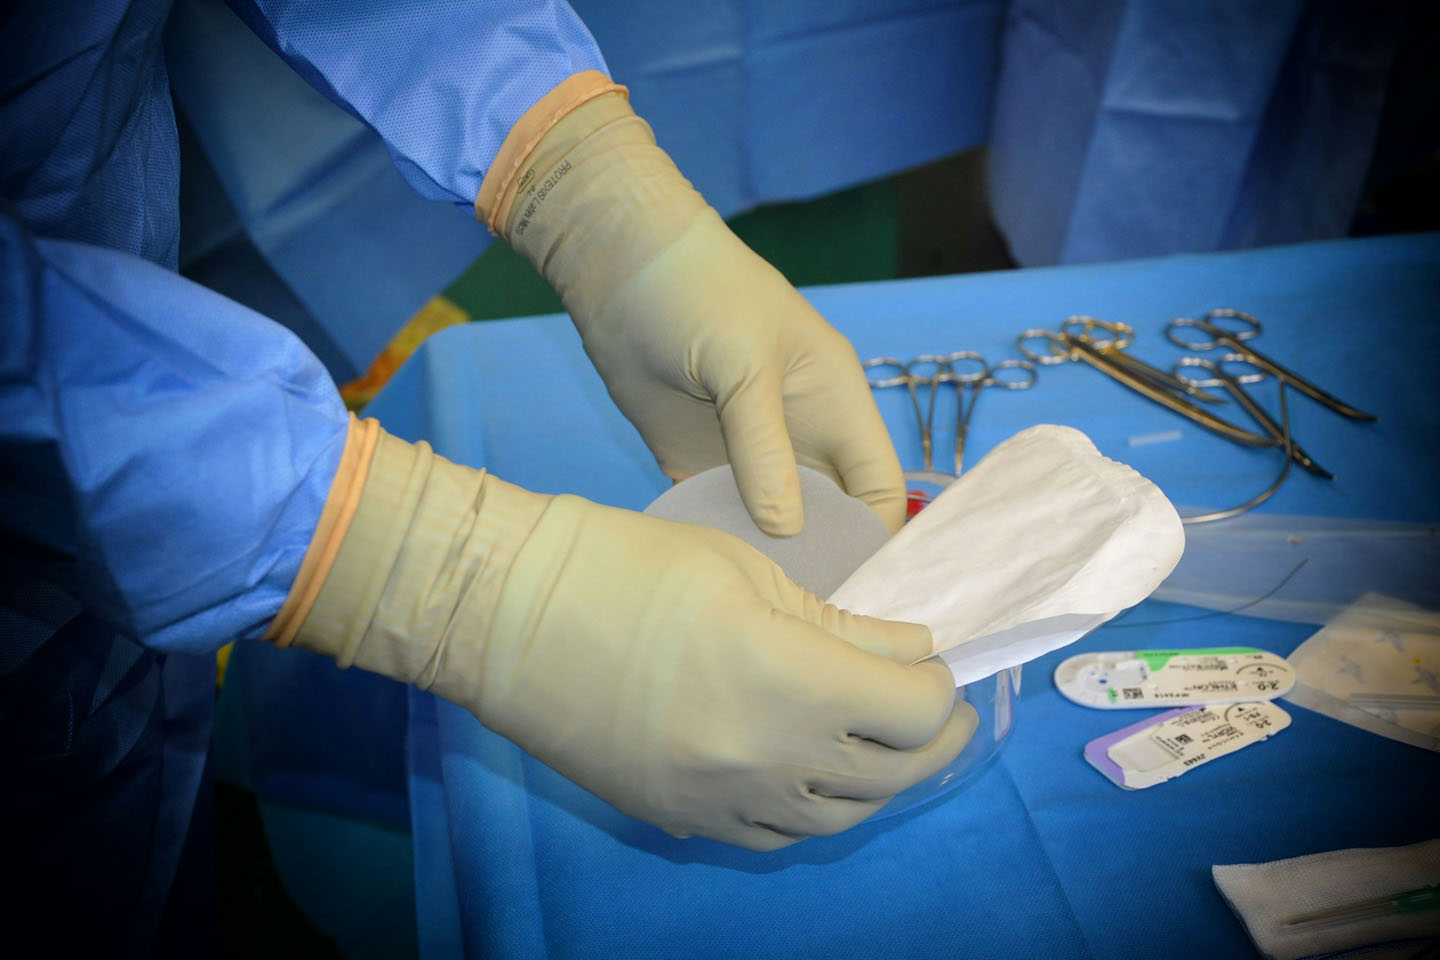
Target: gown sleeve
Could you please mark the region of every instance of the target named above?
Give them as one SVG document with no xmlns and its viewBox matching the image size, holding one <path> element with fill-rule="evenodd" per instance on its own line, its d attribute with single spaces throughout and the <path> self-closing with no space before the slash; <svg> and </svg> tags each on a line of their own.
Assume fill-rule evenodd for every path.
<svg viewBox="0 0 1440 960">
<path fill-rule="evenodd" d="M 591 33 L 563 0 L 231 0 L 230 5 L 269 45 L 314 86 L 379 133 L 407 182 L 422 196 L 472 206 L 486 172 L 512 126 L 526 110 L 567 77 L 585 70 L 607 71 Z"/>
<path fill-rule="evenodd" d="M 235 639 L 260 636 L 280 608 L 292 584 L 336 472 L 349 417 L 323 365 L 288 331 L 258 314 L 136 256 L 94 246 L 33 238 L 17 220 L 0 209 L 0 540 L 0 563 L 63 587 L 122 631 L 157 649 L 200 654 Z"/>
</svg>

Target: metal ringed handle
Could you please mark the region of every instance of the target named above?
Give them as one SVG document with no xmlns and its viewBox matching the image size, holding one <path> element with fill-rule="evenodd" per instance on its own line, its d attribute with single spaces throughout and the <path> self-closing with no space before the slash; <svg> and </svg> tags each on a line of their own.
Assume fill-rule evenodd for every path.
<svg viewBox="0 0 1440 960">
<path fill-rule="evenodd" d="M 1217 360 L 1216 364 L 1224 374 L 1232 378 L 1238 383 L 1247 385 L 1263 381 L 1268 375 L 1265 370 L 1256 366 L 1252 359 L 1245 354 L 1231 352 L 1224 355 Z M 1242 363 L 1253 368 L 1251 372 L 1240 374 L 1233 373 L 1224 369 L 1226 364 Z"/>
<path fill-rule="evenodd" d="M 938 354 L 919 354 L 903 366 L 905 375 L 913 382 L 918 384 L 925 383 L 936 384 L 946 382 L 953 378 L 953 372 L 946 357 Z M 923 376 L 916 374 L 913 368 L 918 365 L 935 365 L 935 371 L 927 376 Z"/>
<path fill-rule="evenodd" d="M 1179 379 L 1195 387 L 1202 388 L 1223 387 L 1225 383 L 1222 373 L 1216 363 L 1205 357 L 1193 356 L 1183 356 L 1178 358 L 1173 368 L 1174 375 Z M 1184 369 L 1196 367 L 1209 371 L 1213 376 L 1204 379 L 1186 374 Z"/>
<path fill-rule="evenodd" d="M 893 367 L 900 372 L 895 376 L 875 379 L 867 378 L 868 385 L 873 388 L 885 388 L 904 385 L 908 382 L 908 376 L 905 372 L 906 364 L 897 358 L 884 356 L 878 356 L 865 360 L 862 364 L 862 370 L 868 371 L 880 367 Z"/>
<path fill-rule="evenodd" d="M 1187 350 L 1199 352 L 1207 351 L 1215 348 L 1218 344 L 1214 337 L 1225 332 L 1204 320 L 1188 317 L 1177 317 L 1168 324 L 1165 331 L 1166 337 L 1175 345 Z M 1177 335 L 1176 331 L 1182 328 L 1196 328 L 1213 338 L 1205 341 L 1187 341 Z"/>
<path fill-rule="evenodd" d="M 1123 322 L 1107 321 L 1090 315 L 1072 315 L 1062 322 L 1060 329 L 1061 333 L 1080 339 L 1100 350 L 1121 350 L 1134 343 L 1134 329 Z M 1111 334 L 1111 338 L 1097 338 L 1092 335 L 1092 331 L 1097 328 Z M 1077 333 L 1070 329 L 1071 325 L 1080 326 L 1081 330 Z"/>
<path fill-rule="evenodd" d="M 1184 349 L 1201 352 L 1213 349 L 1220 345 L 1218 337 L 1227 336 L 1239 341 L 1252 339 L 1261 332 L 1261 324 L 1253 315 L 1231 308 L 1219 308 L 1207 312 L 1203 318 L 1177 317 L 1166 326 L 1166 336 L 1174 344 Z M 1195 328 L 1208 335 L 1211 339 L 1204 341 L 1187 341 L 1177 336 L 1176 331 L 1181 328 Z M 1213 322 L 1219 319 L 1234 319 L 1244 324 L 1246 329 L 1232 330 Z"/>
<path fill-rule="evenodd" d="M 1196 387 L 1208 388 L 1225 386 L 1226 380 L 1243 386 L 1263 381 L 1268 374 L 1263 370 L 1257 369 L 1245 374 L 1236 374 L 1224 369 L 1226 363 L 1243 363 L 1253 367 L 1253 363 L 1246 355 L 1238 353 L 1228 353 L 1214 360 L 1203 357 L 1183 356 L 1178 359 L 1175 365 L 1174 372 L 1177 377 Z M 1201 379 L 1181 373 L 1182 368 L 1197 367 L 1210 371 L 1212 376 L 1205 379 Z"/>
<path fill-rule="evenodd" d="M 1043 366 L 1060 364 L 1072 359 L 1068 335 L 1044 328 L 1031 328 L 1023 331 L 1017 338 L 1017 348 L 1028 360 Z M 1044 338 L 1051 342 L 1051 353 L 1047 355 L 1036 354 L 1026 346 L 1026 340 Z M 1059 353 L 1054 352 L 1058 344 L 1066 349 Z"/>
<path fill-rule="evenodd" d="M 1258 335 L 1262 330 L 1260 322 L 1251 314 L 1232 308 L 1217 308 L 1207 312 L 1204 319 L 1213 326 L 1224 331 L 1236 340 L 1243 341 L 1251 339 Z M 1221 324 L 1214 322 L 1222 319 L 1231 319 L 1240 321 L 1245 327 L 1239 330 L 1233 330 Z"/>
<path fill-rule="evenodd" d="M 990 370 L 983 356 L 977 352 L 966 350 L 959 350 L 946 355 L 944 359 L 950 368 L 949 381 L 964 385 L 983 383 L 989 375 Z M 978 370 L 963 372 L 956 370 L 954 366 L 958 362 L 966 362 L 980 365 Z"/>
<path fill-rule="evenodd" d="M 1035 364 L 1028 360 L 1018 359 L 1006 359 L 998 363 L 990 369 L 985 381 L 985 385 L 992 385 L 1011 390 L 1023 390 L 1032 387 L 1038 379 L 1038 373 Z M 998 371 L 1007 369 L 1020 369 L 1028 372 L 1028 376 L 1017 379 L 1005 379 L 996 375 Z"/>
</svg>

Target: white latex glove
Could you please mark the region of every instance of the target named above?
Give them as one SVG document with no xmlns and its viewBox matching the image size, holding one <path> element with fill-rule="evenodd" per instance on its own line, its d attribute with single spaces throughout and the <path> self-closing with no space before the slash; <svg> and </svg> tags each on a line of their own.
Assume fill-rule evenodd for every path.
<svg viewBox="0 0 1440 960">
<path fill-rule="evenodd" d="M 676 481 L 727 462 L 733 465 L 743 500 L 759 528 L 774 536 L 793 535 L 804 525 L 795 461 L 828 474 L 850 494 L 867 502 L 894 532 L 904 520 L 905 499 L 900 466 L 853 349 L 782 276 L 743 244 L 686 181 L 621 95 L 612 93 L 583 104 L 553 127 L 528 156 L 500 228 L 511 244 L 537 266 L 559 293 L 612 397 L 640 432 L 666 474 Z"/>
<path fill-rule="evenodd" d="M 315 596 L 308 610 L 287 601 L 272 636 L 429 689 L 472 711 L 483 723 L 618 808 L 680 836 L 699 834 L 761 851 L 848 828 L 876 811 L 887 799 L 947 765 L 965 745 L 978 722 L 972 707 L 955 699 L 953 679 L 942 663 L 911 664 L 932 649 L 927 628 L 853 616 L 806 594 L 760 553 L 727 534 L 597 505 L 575 497 L 538 496 L 381 433 L 352 519 L 342 533 L 318 534 L 306 557 L 334 555 L 328 574 L 303 570 L 291 597 Z"/>
</svg>

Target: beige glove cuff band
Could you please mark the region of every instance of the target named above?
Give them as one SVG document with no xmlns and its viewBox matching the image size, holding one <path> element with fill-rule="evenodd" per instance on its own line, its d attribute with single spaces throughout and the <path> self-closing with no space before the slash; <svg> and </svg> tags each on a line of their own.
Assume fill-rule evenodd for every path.
<svg viewBox="0 0 1440 960">
<path fill-rule="evenodd" d="M 557 123 L 529 155 L 502 231 L 505 238 L 545 276 L 585 334 L 584 324 L 598 315 L 614 289 L 637 274 L 709 208 L 656 142 L 650 126 L 633 112 L 625 98 L 610 93 L 583 104 Z"/>
<path fill-rule="evenodd" d="M 377 428 L 373 451 L 358 500 L 327 572 L 322 575 L 309 607 L 292 633 L 294 645 L 333 657 L 342 668 L 353 665 L 428 689 L 444 659 L 468 663 L 471 674 L 477 672 L 493 615 L 510 565 L 551 499 L 438 457 L 425 442 L 410 444 Z M 325 539 L 312 541 L 311 552 L 330 552 L 335 532 Z"/>
<path fill-rule="evenodd" d="M 381 431 L 378 421 L 372 419 L 358 420 L 352 412 L 340 463 L 316 528 L 295 581 L 282 607 L 262 638 L 282 648 L 290 645 L 302 622 L 306 619 L 334 562 L 359 502 Z"/>
<path fill-rule="evenodd" d="M 577 107 L 607 93 L 615 93 L 628 98 L 628 88 L 613 82 L 601 72 L 589 69 L 568 77 L 528 109 L 512 127 L 484 178 L 475 201 L 477 219 L 485 223 L 493 234 L 499 234 L 507 221 L 521 174 L 535 148 L 554 127 Z"/>
</svg>

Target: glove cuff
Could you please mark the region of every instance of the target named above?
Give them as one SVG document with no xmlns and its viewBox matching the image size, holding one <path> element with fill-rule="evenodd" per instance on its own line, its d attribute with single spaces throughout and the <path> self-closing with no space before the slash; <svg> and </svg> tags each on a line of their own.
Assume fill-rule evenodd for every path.
<svg viewBox="0 0 1440 960">
<path fill-rule="evenodd" d="M 378 441 L 382 432 L 378 421 L 373 419 L 360 420 L 351 412 L 341 458 L 316 527 L 296 578 L 281 608 L 261 639 L 283 648 L 291 645 L 300 626 L 306 619 L 331 569 L 358 506 Z"/>
<path fill-rule="evenodd" d="M 628 100 L 628 89 L 598 71 L 590 70 L 571 75 L 529 108 L 512 127 L 485 176 L 475 200 L 476 216 L 497 236 L 508 221 L 511 208 L 533 152 L 549 132 L 579 106 L 606 94 L 614 93 Z"/>
<path fill-rule="evenodd" d="M 355 665 L 428 690 L 445 661 L 480 661 L 499 596 L 511 564 L 551 499 L 506 483 L 483 471 L 457 465 L 439 456 L 424 442 L 412 444 L 385 433 L 374 420 L 354 423 L 331 494 L 291 595 L 266 637 L 280 646 L 294 645 L 333 657 L 342 668 Z"/>
<path fill-rule="evenodd" d="M 616 288 L 651 262 L 684 232 L 708 206 L 655 141 L 650 125 L 634 113 L 622 93 L 605 89 L 569 110 L 526 153 L 517 171 L 490 206 L 495 229 L 547 279 L 584 333 L 584 323 L 598 315 Z M 488 191 L 482 187 L 482 201 L 488 203 Z"/>
</svg>

